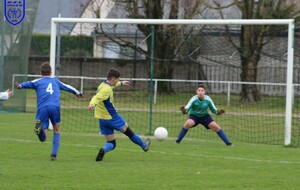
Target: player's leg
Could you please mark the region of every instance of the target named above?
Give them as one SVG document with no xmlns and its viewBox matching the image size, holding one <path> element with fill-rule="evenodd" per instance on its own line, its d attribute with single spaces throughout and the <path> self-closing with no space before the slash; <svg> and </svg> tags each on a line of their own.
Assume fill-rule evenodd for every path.
<svg viewBox="0 0 300 190">
<path fill-rule="evenodd" d="M 227 146 L 232 146 L 232 144 L 229 140 L 226 134 L 220 126 L 214 121 L 213 121 L 209 123 L 208 127 L 217 133 L 218 135 Z"/>
<path fill-rule="evenodd" d="M 179 144 L 177 143 L 180 143 L 187 133 L 189 129 L 190 128 L 198 124 L 198 123 L 195 122 L 195 118 L 194 117 L 190 115 L 188 120 L 186 120 L 186 121 L 181 129 L 181 130 L 175 142 L 175 143 Z"/>
<path fill-rule="evenodd" d="M 60 112 L 59 108 L 54 107 L 50 107 L 49 109 L 48 107 L 49 117 L 51 122 L 53 126 L 53 136 L 52 143 L 51 160 L 55 161 L 56 159 L 57 161 L 57 157 L 60 146 Z M 48 124 L 47 126 L 49 126 Z"/>
<path fill-rule="evenodd" d="M 143 142 L 139 135 L 138 135 L 131 130 L 128 126 L 127 123 L 126 123 L 121 130 L 121 132 L 125 134 L 132 142 L 140 146 L 145 152 L 149 150 L 149 145 L 150 147 L 151 142 L 150 138 L 147 138 L 145 142 Z"/>
<path fill-rule="evenodd" d="M 149 147 L 149 146 L 151 142 L 150 138 L 147 138 L 145 142 L 143 142 L 139 135 L 138 135 L 131 130 L 128 126 L 128 125 L 121 115 L 118 114 L 118 115 L 113 118 L 112 121 L 112 125 L 116 131 L 117 130 L 120 131 L 124 134 L 134 143 L 140 146 L 145 152 L 148 151 Z"/>
<path fill-rule="evenodd" d="M 34 131 L 38 137 L 41 142 L 47 141 L 46 140 L 46 136 L 47 138 L 46 134 L 47 135 L 45 130 L 48 125 L 48 115 L 46 109 L 45 109 L 41 108 L 43 109 L 38 110 L 36 116 L 36 121 Z"/>
<path fill-rule="evenodd" d="M 104 145 L 104 146 L 100 148 L 95 160 L 98 162 L 98 161 L 102 161 L 105 154 L 106 153 L 115 149 L 116 145 L 116 140 L 114 134 L 114 130 L 111 126 L 111 120 L 103 120 L 99 119 L 100 133 L 104 135 L 105 135 L 106 141 L 107 141 Z"/>
<path fill-rule="evenodd" d="M 105 135 L 106 141 L 107 141 L 106 144 L 104 144 L 103 148 L 105 152 L 105 153 L 111 151 L 115 149 L 116 145 L 116 140 L 114 134 L 110 134 L 112 135 Z"/>
<path fill-rule="evenodd" d="M 105 135 L 105 137 L 107 141 L 104 145 L 103 148 L 100 148 L 98 153 L 96 157 L 96 161 L 99 162 L 97 161 L 102 161 L 105 154 L 106 153 L 113 150 L 114 148 L 115 150 L 116 144 L 116 140 L 114 136 L 114 134 L 110 134 L 112 135 Z"/>
<path fill-rule="evenodd" d="M 57 122 L 57 124 L 53 125 L 53 132 L 52 147 L 51 156 L 50 156 L 52 161 L 58 160 L 57 159 L 57 157 L 60 146 L 60 126 Z"/>
</svg>

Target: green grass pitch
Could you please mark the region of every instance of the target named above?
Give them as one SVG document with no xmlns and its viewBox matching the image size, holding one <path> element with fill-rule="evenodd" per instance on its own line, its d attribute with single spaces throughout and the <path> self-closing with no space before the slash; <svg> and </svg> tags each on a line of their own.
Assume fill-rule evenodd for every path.
<svg viewBox="0 0 300 190">
<path fill-rule="evenodd" d="M 300 148 L 288 148 L 281 145 L 269 145 L 242 143 L 236 142 L 234 147 L 226 147 L 221 141 L 197 139 L 186 139 L 179 145 L 174 144 L 174 139 L 170 139 L 160 142 L 152 138 L 152 143 L 148 152 L 144 152 L 123 135 L 117 135 L 117 146 L 115 150 L 105 155 L 103 162 L 95 162 L 95 157 L 99 149 L 105 142 L 104 138 L 97 133 L 93 134 L 67 133 L 63 130 L 64 124 L 62 120 L 61 146 L 57 162 L 50 161 L 50 156 L 52 136 L 51 131 L 48 132 L 48 140 L 43 143 L 39 142 L 33 131 L 34 117 L 33 113 L 25 114 L 0 114 L 0 183 L 3 190 L 9 189 L 13 190 L 22 189 L 79 189 L 160 189 L 220 189 L 225 190 L 258 189 L 269 190 L 280 189 L 297 189 L 300 185 Z"/>
</svg>

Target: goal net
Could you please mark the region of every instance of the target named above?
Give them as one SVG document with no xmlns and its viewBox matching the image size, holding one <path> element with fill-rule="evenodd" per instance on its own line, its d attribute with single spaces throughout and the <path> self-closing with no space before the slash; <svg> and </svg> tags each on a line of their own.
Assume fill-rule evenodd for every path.
<svg viewBox="0 0 300 190">
<path fill-rule="evenodd" d="M 127 79 L 131 81 L 130 88 L 120 87 L 115 89 L 115 105 L 118 111 L 125 119 L 133 130 L 141 135 L 152 135 L 155 128 L 163 126 L 168 129 L 170 137 L 175 139 L 188 116 L 180 113 L 179 107 L 187 103 L 194 94 L 199 83 L 204 84 L 207 88 L 207 93 L 213 100 L 217 108 L 224 108 L 226 113 L 220 116 L 212 115 L 213 119 L 222 127 L 232 141 L 241 141 L 255 143 L 280 144 L 300 144 L 299 104 L 300 100 L 299 75 L 299 60 L 294 58 L 293 40 L 298 41 L 293 35 L 293 20 L 149 20 L 127 19 L 92 19 L 52 18 L 50 63 L 55 69 L 55 74 L 64 82 L 72 85 L 82 91 L 85 95 L 85 99 L 77 99 L 66 93 L 62 94 L 62 131 L 81 133 L 99 133 L 99 127 L 98 121 L 86 108 L 90 100 L 95 94 L 98 85 L 105 79 L 107 71 L 113 67 L 121 71 L 121 80 Z M 216 134 L 199 125 L 188 132 L 186 139 L 213 139 L 220 142 Z M 259 31 L 265 29 L 264 36 L 247 36 L 247 30 Z"/>
<path fill-rule="evenodd" d="M 36 16 L 36 12 L 39 0 L 26 0 L 27 4 L 23 1 L 0 1 L 0 12 L 1 16 L 0 23 L 0 92 L 6 91 L 7 89 L 11 90 L 11 86 L 12 76 L 14 73 L 23 74 L 23 77 L 20 76 L 19 79 L 21 81 L 27 80 L 26 76 L 28 72 L 28 68 L 29 52 L 34 22 Z M 0 101 L 0 113 L 9 112 L 24 112 L 25 110 L 26 95 L 24 91 L 16 94 L 10 100 L 4 101 Z M 18 13 L 18 18 L 8 21 L 9 16 L 5 17 L 3 16 L 8 14 L 4 11 L 9 9 L 6 5 L 17 7 L 16 5 L 21 6 L 16 10 L 10 12 Z M 23 16 L 26 18 L 18 24 L 15 23 Z M 26 4 L 26 13 L 21 11 Z M 10 24 L 12 23 L 17 25 Z"/>
</svg>

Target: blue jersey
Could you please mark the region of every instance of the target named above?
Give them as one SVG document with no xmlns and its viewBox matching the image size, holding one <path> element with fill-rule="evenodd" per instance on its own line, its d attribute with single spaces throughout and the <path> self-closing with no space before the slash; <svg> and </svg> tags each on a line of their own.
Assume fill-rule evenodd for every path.
<svg viewBox="0 0 300 190">
<path fill-rule="evenodd" d="M 37 97 L 37 108 L 38 110 L 44 107 L 49 106 L 54 106 L 59 108 L 60 106 L 60 90 L 62 90 L 78 95 L 81 93 L 73 87 L 69 85 L 63 83 L 56 78 L 54 78 L 46 76 L 32 81 L 29 81 L 21 83 L 20 86 L 22 88 L 28 88 L 35 89 Z"/>
</svg>

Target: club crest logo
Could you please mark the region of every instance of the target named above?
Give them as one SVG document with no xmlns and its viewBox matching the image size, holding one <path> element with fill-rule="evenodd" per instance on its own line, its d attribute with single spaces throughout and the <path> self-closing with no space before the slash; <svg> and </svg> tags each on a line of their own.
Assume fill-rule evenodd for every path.
<svg viewBox="0 0 300 190">
<path fill-rule="evenodd" d="M 6 19 L 10 24 L 14 25 L 14 26 L 19 24 L 20 23 L 21 23 L 25 16 L 26 11 L 25 7 L 26 3 L 25 0 L 4 0 L 4 15 Z"/>
</svg>

